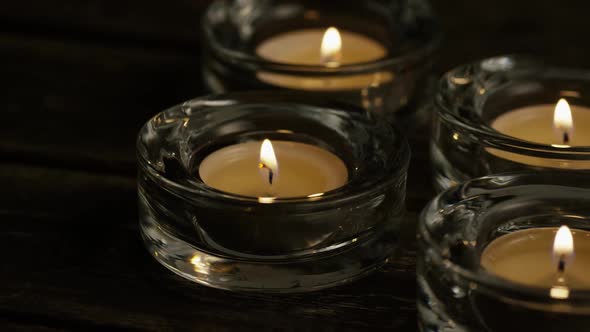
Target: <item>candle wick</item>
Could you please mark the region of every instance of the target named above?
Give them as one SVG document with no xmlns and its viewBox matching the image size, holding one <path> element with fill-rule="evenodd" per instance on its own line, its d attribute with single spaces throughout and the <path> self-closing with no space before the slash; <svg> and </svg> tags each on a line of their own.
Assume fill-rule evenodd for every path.
<svg viewBox="0 0 590 332">
<path fill-rule="evenodd" d="M 274 178 L 274 174 L 271 168 L 267 166 L 263 163 L 260 163 L 259 166 L 262 169 L 264 169 L 268 171 L 268 181 L 271 186 L 273 183 Z"/>
<path fill-rule="evenodd" d="M 561 255 L 559 259 L 558 266 L 558 272 L 563 273 L 565 270 L 565 266 L 566 264 L 565 259 L 565 255 Z"/>
<path fill-rule="evenodd" d="M 273 180 L 274 176 L 272 169 L 269 168 L 268 170 L 269 172 L 269 177 L 268 175 L 269 180 L 269 184 L 271 185 L 273 184 Z"/>
<path fill-rule="evenodd" d="M 563 142 L 564 144 L 568 144 L 570 139 L 569 136 L 568 132 L 564 132 L 563 135 Z"/>
</svg>

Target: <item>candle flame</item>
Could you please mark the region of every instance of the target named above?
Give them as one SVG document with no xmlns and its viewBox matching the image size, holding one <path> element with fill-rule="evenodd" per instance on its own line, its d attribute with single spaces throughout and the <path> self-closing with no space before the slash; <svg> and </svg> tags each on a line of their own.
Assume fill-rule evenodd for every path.
<svg viewBox="0 0 590 332">
<path fill-rule="evenodd" d="M 568 259 L 573 255 L 574 251 L 574 243 L 573 236 L 568 226 L 561 226 L 558 231 L 555 237 L 553 247 L 553 253 L 555 257 L 559 259 L 560 270 L 563 270 L 564 266 L 560 266 L 565 264 Z"/>
<path fill-rule="evenodd" d="M 559 139 L 565 144 L 569 143 L 571 141 L 573 134 L 573 120 L 570 106 L 566 100 L 562 98 L 558 102 L 555 108 L 554 113 L 554 117 L 553 124 L 556 135 L 558 135 Z"/>
<path fill-rule="evenodd" d="M 342 47 L 342 42 L 340 34 L 338 30 L 334 27 L 330 27 L 325 32 L 322 40 L 320 53 L 321 57 L 321 63 L 328 67 L 334 68 L 339 66 L 341 61 L 342 53 L 341 51 Z"/>
<path fill-rule="evenodd" d="M 261 145 L 260 154 L 260 160 L 259 167 L 261 174 L 265 180 L 271 185 L 275 182 L 278 175 L 278 164 L 274 150 L 270 140 L 265 139 Z"/>
</svg>

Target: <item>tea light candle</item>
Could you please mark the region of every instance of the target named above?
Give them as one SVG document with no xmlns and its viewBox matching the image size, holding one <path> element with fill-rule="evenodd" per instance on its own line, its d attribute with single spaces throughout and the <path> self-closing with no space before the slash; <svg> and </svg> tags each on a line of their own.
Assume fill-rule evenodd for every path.
<svg viewBox="0 0 590 332">
<path fill-rule="evenodd" d="M 528 141 L 565 149 L 577 146 L 590 146 L 590 108 L 581 106 L 570 107 L 565 99 L 561 99 L 556 106 L 547 104 L 530 106 L 516 109 L 500 116 L 492 122 L 491 127 L 506 135 Z M 590 169 L 590 162 L 581 160 L 571 160 L 551 159 L 524 155 L 488 148 L 488 152 L 499 157 L 516 162 L 533 166 L 569 169 Z"/>
<path fill-rule="evenodd" d="M 320 147 L 297 142 L 285 141 L 272 141 L 266 140 L 261 143 L 254 141 L 227 146 L 214 152 L 206 157 L 199 166 L 199 174 L 204 183 L 218 190 L 243 196 L 256 197 L 263 203 L 271 203 L 273 198 L 317 197 L 328 191 L 335 190 L 348 182 L 348 171 L 343 161 L 332 153 Z"/>
<path fill-rule="evenodd" d="M 543 228 L 534 228 L 512 232 L 493 241 L 486 247 L 481 257 L 481 265 L 487 270 L 503 278 L 529 286 L 545 287 L 549 289 L 550 295 L 555 298 L 568 298 L 569 289 L 590 289 L 590 232 L 581 230 L 570 230 L 566 225 L 558 229 L 553 227 Z"/>
<path fill-rule="evenodd" d="M 256 49 L 256 54 L 264 59 L 279 63 L 294 65 L 324 66 L 328 68 L 334 68 L 344 65 L 364 63 L 378 60 L 386 56 L 387 50 L 384 45 L 364 35 L 349 31 L 340 31 L 332 26 L 326 30 L 318 29 L 304 29 L 282 33 L 267 39 L 260 43 Z M 293 89 L 330 91 L 358 89 L 374 84 L 391 80 L 392 78 L 390 73 L 367 74 L 363 75 L 308 77 L 264 72 L 257 72 L 258 79 L 270 84 Z"/>
</svg>

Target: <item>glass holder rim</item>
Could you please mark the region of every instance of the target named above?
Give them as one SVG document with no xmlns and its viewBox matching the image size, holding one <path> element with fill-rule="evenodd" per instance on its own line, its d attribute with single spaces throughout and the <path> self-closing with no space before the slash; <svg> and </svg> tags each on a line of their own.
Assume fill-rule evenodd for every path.
<svg viewBox="0 0 590 332">
<path fill-rule="evenodd" d="M 389 67 L 402 67 L 426 59 L 435 52 L 444 39 L 444 35 L 441 29 L 434 28 L 429 33 L 429 40 L 414 48 L 409 52 L 398 55 L 392 55 L 388 53 L 385 57 L 373 61 L 342 65 L 336 68 L 332 68 L 320 65 L 303 65 L 282 63 L 269 60 L 243 52 L 234 50 L 223 46 L 215 37 L 207 18 L 209 7 L 202 16 L 201 23 L 201 29 L 208 45 L 214 53 L 226 59 L 235 65 L 244 67 L 277 72 L 287 74 L 304 73 L 310 75 L 315 75 L 319 76 L 328 75 L 348 75 L 370 73 Z"/>
<path fill-rule="evenodd" d="M 447 93 L 448 87 L 457 78 L 453 76 L 468 72 L 468 78 L 462 75 L 460 79 L 468 79 L 470 84 L 472 78 L 481 73 L 490 74 L 496 74 L 492 72 L 486 73 L 484 68 L 486 63 L 497 61 L 510 61 L 514 63 L 522 63 L 531 74 L 538 75 L 541 69 L 547 78 L 586 80 L 590 82 L 590 70 L 578 70 L 574 68 L 553 66 L 544 66 L 540 60 L 533 56 L 514 54 L 506 54 L 477 60 L 454 68 L 444 74 L 438 83 L 438 91 L 434 100 L 435 110 L 442 120 L 464 129 L 468 133 L 478 137 L 479 141 L 485 142 L 487 147 L 500 149 L 511 152 L 547 158 L 562 159 L 578 159 L 582 160 L 590 158 L 590 146 L 572 146 L 562 147 L 532 142 L 504 134 L 494 129 L 483 121 L 476 123 L 465 119 L 454 112 L 452 104 L 444 100 L 442 94 Z M 465 106 L 461 106 L 473 114 L 481 114 L 481 103 L 476 103 Z M 506 70 L 513 69 L 514 65 Z"/>
<path fill-rule="evenodd" d="M 140 137 L 137 141 L 136 156 L 141 169 L 145 170 L 149 175 L 161 182 L 181 199 L 189 201 L 196 199 L 207 199 L 220 204 L 228 204 L 234 208 L 241 208 L 245 205 L 250 206 L 265 207 L 269 209 L 295 207 L 299 210 L 316 211 L 331 208 L 376 196 L 388 188 L 395 185 L 406 172 L 411 156 L 409 144 L 400 129 L 374 114 L 365 113 L 373 121 L 380 121 L 392 131 L 396 138 L 394 147 L 395 153 L 391 160 L 389 172 L 372 182 L 374 186 L 366 186 L 351 192 L 348 185 L 329 191 L 318 197 L 312 197 L 272 198 L 272 204 L 261 203 L 258 197 L 250 197 L 221 191 L 208 186 L 202 181 L 191 182 L 191 186 L 181 184 L 161 174 L 153 166 L 142 152 Z M 309 109 L 313 109 L 337 113 L 341 115 L 348 114 L 347 112 L 333 107 L 304 104 L 300 102 L 284 102 L 262 101 L 267 97 L 262 91 L 254 91 L 260 98 L 257 103 L 250 100 L 240 100 L 240 96 L 248 96 L 249 92 L 243 92 L 197 97 L 168 108 L 149 119 L 140 130 L 140 134 L 157 117 L 165 113 L 182 107 L 188 104 L 206 108 L 224 107 L 242 104 L 258 104 L 262 103 Z M 200 110 L 191 107 L 191 112 L 197 112 Z M 293 94 L 288 92 L 283 93 L 287 96 Z M 277 95 L 272 90 L 268 92 Z"/>
<path fill-rule="evenodd" d="M 533 299 L 555 303 L 574 303 L 581 300 L 585 303 L 590 303 L 590 290 L 573 288 L 567 300 L 550 298 L 547 294 L 547 288 L 536 286 L 532 286 L 507 280 L 487 271 L 479 266 L 477 270 L 473 271 L 466 268 L 444 257 L 443 250 L 432 238 L 428 228 L 425 223 L 426 216 L 440 215 L 441 211 L 434 212 L 437 208 L 438 199 L 450 192 L 463 192 L 474 183 L 492 181 L 499 179 L 504 179 L 514 177 L 533 177 L 537 175 L 528 171 L 515 171 L 489 175 L 469 180 L 463 183 L 445 190 L 439 194 L 425 206 L 419 217 L 417 234 L 424 249 L 433 255 L 438 264 L 444 265 L 444 268 L 453 272 L 466 280 L 475 284 L 479 290 L 485 290 L 496 293 L 510 293 L 514 298 L 529 301 Z M 550 170 L 552 171 L 545 171 L 544 174 L 554 174 L 556 178 L 561 174 L 565 174 L 565 171 Z M 588 309 L 584 309 L 584 313 L 588 313 Z"/>
</svg>

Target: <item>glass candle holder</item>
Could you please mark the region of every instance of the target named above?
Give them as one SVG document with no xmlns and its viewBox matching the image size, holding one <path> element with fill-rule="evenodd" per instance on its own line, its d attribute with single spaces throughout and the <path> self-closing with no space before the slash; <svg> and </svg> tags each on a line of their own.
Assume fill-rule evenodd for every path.
<svg viewBox="0 0 590 332">
<path fill-rule="evenodd" d="M 341 1 L 337 3 L 316 1 L 272 0 L 260 1 L 228 1 L 216 0 L 210 6 L 203 17 L 204 45 L 205 53 L 203 65 L 204 80 L 207 87 L 214 93 L 258 89 L 285 89 L 296 90 L 352 103 L 373 111 L 394 112 L 411 102 L 422 91 L 425 80 L 433 61 L 433 53 L 440 40 L 439 30 L 426 0 L 401 1 L 397 0 Z M 330 26 L 339 30 L 340 41 L 323 47 L 323 34 Z"/>
<path fill-rule="evenodd" d="M 440 82 L 434 105 L 435 109 L 434 129 L 431 141 L 431 149 L 436 187 L 441 190 L 475 177 L 508 171 L 557 169 L 573 171 L 586 171 L 590 169 L 590 110 L 590 72 L 571 69 L 545 66 L 531 58 L 510 56 L 500 56 L 459 67 L 444 75 Z M 560 121 L 560 114 L 555 114 L 562 103 L 569 104 L 565 106 L 570 114 L 566 128 Z"/>
<path fill-rule="evenodd" d="M 404 137 L 384 121 L 361 109 L 335 108 L 323 100 L 314 105 L 297 103 L 308 98 L 285 93 L 269 92 L 206 97 L 189 101 L 158 114 L 143 127 L 138 140 L 140 225 L 145 244 L 151 254 L 164 266 L 183 277 L 213 287 L 231 290 L 271 292 L 295 292 L 316 290 L 355 280 L 380 266 L 396 252 L 404 207 L 406 175 L 409 159 L 409 148 Z M 283 157 L 305 145 L 308 152 L 320 149 L 329 152 L 341 160 L 348 174 L 347 181 L 333 190 L 297 197 L 251 197 L 220 190 L 207 184 L 202 178 L 204 161 L 218 151 L 257 144 L 265 139 L 275 142 L 275 149 L 282 147 L 277 142 L 287 146 Z M 218 161 L 218 168 L 240 156 L 238 152 L 227 154 L 227 160 Z M 285 161 L 277 150 L 278 176 L 286 176 L 281 168 Z M 233 185 L 240 185 L 242 180 L 233 181 L 230 174 L 221 174 Z M 295 174 L 295 182 L 306 182 L 306 175 Z M 258 169 L 256 161 L 242 168 Z"/>
<path fill-rule="evenodd" d="M 587 272 L 589 253 L 588 241 L 590 226 L 590 181 L 586 175 L 568 172 L 547 171 L 536 173 L 510 173 L 475 179 L 447 190 L 432 201 L 422 213 L 418 228 L 420 251 L 417 268 L 419 291 L 418 306 L 420 331 L 495 332 L 526 331 L 582 331 L 590 327 L 590 285 Z M 555 230 L 565 225 L 574 233 L 571 255 L 567 258 L 564 275 L 559 273 L 560 265 L 552 254 L 552 246 L 559 242 Z"/>
</svg>

